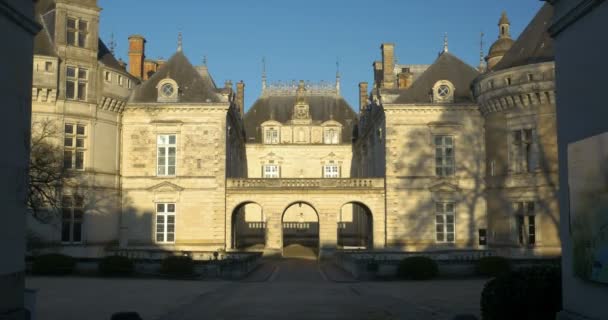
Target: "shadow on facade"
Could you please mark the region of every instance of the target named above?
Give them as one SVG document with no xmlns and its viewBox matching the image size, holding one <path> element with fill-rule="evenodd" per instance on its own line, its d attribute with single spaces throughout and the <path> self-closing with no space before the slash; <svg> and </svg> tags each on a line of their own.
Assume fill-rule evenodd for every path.
<svg viewBox="0 0 608 320">
<path fill-rule="evenodd" d="M 373 249 L 373 216 L 371 210 L 363 204 L 358 202 L 351 202 L 341 206 L 340 213 L 338 220 L 337 231 L 337 239 L 338 249 L 346 249 L 350 250 L 355 249 Z"/>
</svg>

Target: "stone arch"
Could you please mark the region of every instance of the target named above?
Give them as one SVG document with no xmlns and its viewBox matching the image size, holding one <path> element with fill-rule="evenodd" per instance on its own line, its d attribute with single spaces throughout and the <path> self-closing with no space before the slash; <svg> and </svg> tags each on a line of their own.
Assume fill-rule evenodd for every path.
<svg viewBox="0 0 608 320">
<path fill-rule="evenodd" d="M 283 256 L 298 257 L 315 257 L 319 254 L 320 236 L 320 225 L 321 217 L 317 208 L 311 203 L 307 201 L 295 201 L 288 204 L 283 211 L 281 215 L 281 233 Z"/>
<path fill-rule="evenodd" d="M 263 250 L 266 245 L 266 220 L 262 205 L 254 201 L 244 201 L 234 206 L 231 212 L 231 217 L 230 221 L 231 225 L 231 249 L 250 250 Z"/>
<path fill-rule="evenodd" d="M 346 249 L 372 249 L 374 242 L 374 224 L 373 213 L 369 206 L 362 201 L 352 200 L 341 205 L 338 213 L 337 230 L 337 244 L 339 248 Z"/>
</svg>

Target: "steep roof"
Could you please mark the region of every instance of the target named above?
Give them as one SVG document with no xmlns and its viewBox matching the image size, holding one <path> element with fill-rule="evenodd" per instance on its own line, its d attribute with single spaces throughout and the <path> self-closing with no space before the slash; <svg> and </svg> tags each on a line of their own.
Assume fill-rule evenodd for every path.
<svg viewBox="0 0 608 320">
<path fill-rule="evenodd" d="M 455 103 L 474 102 L 470 89 L 470 85 L 475 78 L 479 75 L 478 71 L 461 60 L 449 52 L 443 52 L 429 68 L 406 90 L 400 90 L 401 93 L 393 103 L 430 103 L 429 95 L 433 87 L 437 81 L 444 80 L 450 81 L 455 86 L 454 99 Z"/>
<path fill-rule="evenodd" d="M 554 61 L 553 42 L 547 30 L 550 25 L 554 10 L 550 4 L 546 3 L 539 11 L 515 42 L 511 48 L 494 68 L 494 71 L 530 64 L 550 61 Z"/>
<path fill-rule="evenodd" d="M 141 85 L 135 89 L 130 99 L 130 102 L 151 103 L 157 102 L 158 93 L 157 86 L 160 81 L 166 78 L 170 78 L 177 82 L 179 89 L 179 103 L 196 103 L 219 102 L 220 98 L 217 88 L 209 84 L 213 82 L 205 79 L 191 64 L 182 51 L 178 51 L 151 77 Z"/>
<path fill-rule="evenodd" d="M 99 39 L 98 44 L 98 60 L 106 66 L 115 69 L 123 71 L 125 71 L 125 69 L 116 59 L 113 55 L 112 53 L 101 39 Z"/>
<path fill-rule="evenodd" d="M 265 121 L 272 120 L 285 123 L 292 119 L 293 108 L 296 103 L 295 91 L 293 95 L 283 96 L 266 96 L 258 99 L 244 116 L 244 124 L 248 143 L 253 142 L 260 143 L 262 140 L 260 125 Z M 306 97 L 311 117 L 313 122 L 320 123 L 330 120 L 337 121 L 343 125 L 342 136 L 342 141 L 346 143 L 351 141 L 354 126 L 357 122 L 357 115 L 342 97 L 335 95 L 315 95 Z"/>
</svg>

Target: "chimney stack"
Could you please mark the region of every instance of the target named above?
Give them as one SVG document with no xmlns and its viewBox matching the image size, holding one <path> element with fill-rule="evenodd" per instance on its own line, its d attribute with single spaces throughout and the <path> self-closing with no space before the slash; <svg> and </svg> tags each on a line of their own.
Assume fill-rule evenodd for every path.
<svg viewBox="0 0 608 320">
<path fill-rule="evenodd" d="M 398 76 L 398 88 L 401 89 L 406 89 L 410 87 L 412 85 L 413 81 L 413 74 L 410 70 L 409 68 L 403 68 L 401 73 Z"/>
<path fill-rule="evenodd" d="M 362 114 L 367 106 L 367 97 L 368 83 L 366 82 L 360 82 L 359 85 L 359 100 L 360 110 L 360 114 Z"/>
<path fill-rule="evenodd" d="M 382 88 L 387 89 L 391 89 L 395 88 L 395 78 L 394 69 L 395 65 L 394 54 L 394 44 L 390 43 L 385 43 L 381 45 L 382 54 L 383 74 Z"/>
<path fill-rule="evenodd" d="M 242 80 L 237 83 L 236 102 L 237 105 L 239 109 L 239 111 L 242 117 L 244 114 L 244 91 L 245 85 L 243 81 Z"/>
<path fill-rule="evenodd" d="M 139 79 L 143 79 L 144 66 L 145 52 L 145 45 L 146 41 L 144 37 L 140 35 L 132 35 L 128 37 L 129 43 L 129 73 Z"/>
<path fill-rule="evenodd" d="M 383 80 L 383 75 L 382 62 L 380 61 L 374 61 L 373 65 L 374 73 L 374 88 L 380 88 Z"/>
</svg>

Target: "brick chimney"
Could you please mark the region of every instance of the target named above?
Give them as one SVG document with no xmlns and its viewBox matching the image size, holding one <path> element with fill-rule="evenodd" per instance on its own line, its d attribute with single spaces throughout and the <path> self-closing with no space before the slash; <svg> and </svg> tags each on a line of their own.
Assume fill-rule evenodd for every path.
<svg viewBox="0 0 608 320">
<path fill-rule="evenodd" d="M 359 85 L 359 97 L 360 113 L 363 113 L 365 109 L 367 106 L 367 97 L 368 83 L 366 82 L 360 82 Z"/>
<path fill-rule="evenodd" d="M 132 35 L 128 37 L 129 43 L 129 73 L 139 79 L 143 79 L 144 66 L 145 52 L 145 45 L 146 41 L 144 37 L 140 35 Z"/>
<path fill-rule="evenodd" d="M 382 88 L 386 89 L 390 89 L 395 88 L 395 78 L 394 69 L 395 65 L 394 54 L 394 44 L 390 43 L 385 43 L 381 45 L 382 54 L 383 74 Z"/>
<path fill-rule="evenodd" d="M 236 102 L 237 105 L 239 109 L 239 111 L 242 117 L 244 114 L 244 93 L 245 85 L 243 81 L 242 80 L 237 83 Z"/>
</svg>

